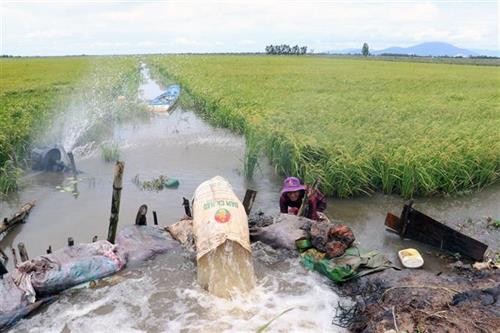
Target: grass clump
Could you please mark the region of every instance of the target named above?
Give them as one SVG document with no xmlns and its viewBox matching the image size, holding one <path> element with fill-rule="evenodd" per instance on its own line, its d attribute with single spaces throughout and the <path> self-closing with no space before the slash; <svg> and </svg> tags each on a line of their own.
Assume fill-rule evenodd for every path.
<svg viewBox="0 0 500 333">
<path fill-rule="evenodd" d="M 248 144 L 244 170 L 250 175 L 255 168 L 258 154 L 264 151 L 280 174 L 301 176 L 308 183 L 320 177 L 323 191 L 333 196 L 348 197 L 380 190 L 386 193 L 398 193 L 405 197 L 463 193 L 476 190 L 498 181 L 500 174 L 500 120 L 500 67 L 379 61 L 360 59 L 308 57 L 190 55 L 151 56 L 146 59 L 157 76 L 177 80 L 192 97 L 194 103 L 211 122 L 246 135 Z"/>
<path fill-rule="evenodd" d="M 108 163 L 111 162 L 115 162 L 119 160 L 120 158 L 120 150 L 118 144 L 114 143 L 105 143 L 100 146 L 101 152 L 101 156 L 104 161 Z"/>
</svg>

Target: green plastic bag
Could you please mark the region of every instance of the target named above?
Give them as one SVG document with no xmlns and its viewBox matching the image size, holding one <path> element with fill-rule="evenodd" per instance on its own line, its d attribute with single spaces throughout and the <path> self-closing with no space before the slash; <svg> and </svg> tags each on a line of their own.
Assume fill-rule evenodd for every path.
<svg viewBox="0 0 500 333">
<path fill-rule="evenodd" d="M 316 271 L 326 276 L 331 280 L 337 283 L 342 283 L 361 276 L 384 270 L 388 268 L 395 268 L 390 261 L 386 259 L 384 255 L 377 251 L 363 252 L 356 247 L 349 247 L 343 256 L 336 258 L 329 259 L 325 258 L 325 254 L 316 250 L 311 248 L 301 253 L 301 262 L 307 269 Z"/>
<path fill-rule="evenodd" d="M 168 179 L 164 182 L 164 186 L 168 188 L 177 188 L 179 185 L 179 181 L 177 179 L 173 178 L 166 178 Z"/>
</svg>

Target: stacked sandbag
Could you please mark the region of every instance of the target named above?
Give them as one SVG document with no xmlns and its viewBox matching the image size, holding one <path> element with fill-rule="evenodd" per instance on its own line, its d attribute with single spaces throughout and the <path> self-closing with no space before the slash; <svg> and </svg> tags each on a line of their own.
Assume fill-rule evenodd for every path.
<svg viewBox="0 0 500 333">
<path fill-rule="evenodd" d="M 271 246 L 276 249 L 282 249 L 295 250 L 296 248 L 295 242 L 296 240 L 307 236 L 307 232 L 303 229 L 312 221 L 306 218 L 288 214 L 281 214 L 275 218 L 273 223 L 265 227 L 255 227 L 250 232 L 251 241 L 259 241 Z"/>
<path fill-rule="evenodd" d="M 128 266 L 151 258 L 158 254 L 180 248 L 180 246 L 176 241 L 172 239 L 168 232 L 163 229 L 156 227 L 144 225 L 129 225 L 119 231 L 116 237 L 116 241 L 118 252 L 126 261 Z"/>
<path fill-rule="evenodd" d="M 321 252 L 325 253 L 330 258 L 342 256 L 345 252 L 353 243 L 355 239 L 353 232 L 349 227 L 343 224 L 335 224 L 325 221 L 318 221 L 315 223 L 311 223 L 309 233 L 312 245 L 315 248 Z"/>
<path fill-rule="evenodd" d="M 13 273 L 14 278 L 19 281 L 23 280 L 31 284 L 36 293 L 37 297 L 45 295 L 51 295 L 82 283 L 108 276 L 121 270 L 125 264 L 125 260 L 116 250 L 116 246 L 104 240 L 86 244 L 80 244 L 61 249 L 51 254 L 40 256 L 28 261 L 21 263 Z"/>
<path fill-rule="evenodd" d="M 29 291 L 27 292 L 19 287 L 15 282 L 11 274 L 5 274 L 0 280 L 0 330 L 7 327 L 30 312 L 30 307 L 34 301 L 33 296 Z"/>
</svg>

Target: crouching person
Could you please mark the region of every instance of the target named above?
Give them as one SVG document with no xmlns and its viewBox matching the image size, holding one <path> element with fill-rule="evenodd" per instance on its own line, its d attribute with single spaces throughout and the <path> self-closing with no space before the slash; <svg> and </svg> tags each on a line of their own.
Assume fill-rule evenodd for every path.
<svg viewBox="0 0 500 333">
<path fill-rule="evenodd" d="M 320 219 L 318 212 L 323 212 L 326 208 L 326 198 L 319 190 L 314 188 L 311 186 L 302 184 L 298 178 L 294 177 L 289 177 L 285 179 L 283 187 L 281 191 L 280 204 L 280 209 L 281 213 L 297 215 L 307 193 L 307 197 L 309 208 L 306 212 L 305 217 L 316 221 Z"/>
</svg>

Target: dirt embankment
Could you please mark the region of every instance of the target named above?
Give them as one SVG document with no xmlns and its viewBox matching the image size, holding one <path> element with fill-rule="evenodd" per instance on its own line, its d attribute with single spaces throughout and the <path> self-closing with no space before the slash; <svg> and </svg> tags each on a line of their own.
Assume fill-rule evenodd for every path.
<svg viewBox="0 0 500 333">
<path fill-rule="evenodd" d="M 450 264 L 453 259 L 450 255 L 440 254 L 438 258 L 443 266 L 442 272 L 433 272 L 423 269 L 388 270 L 367 276 L 345 284 L 339 288 L 339 293 L 352 298 L 354 302 L 339 309 L 336 320 L 354 332 L 384 332 L 392 330 L 399 332 L 498 332 L 500 327 L 500 271 L 496 269 L 478 270 L 472 267 L 472 263 L 463 264 L 460 260 Z M 492 218 L 484 218 L 452 224 L 454 228 L 489 245 L 486 255 L 487 259 L 498 260 L 500 240 L 499 231 Z"/>
</svg>

